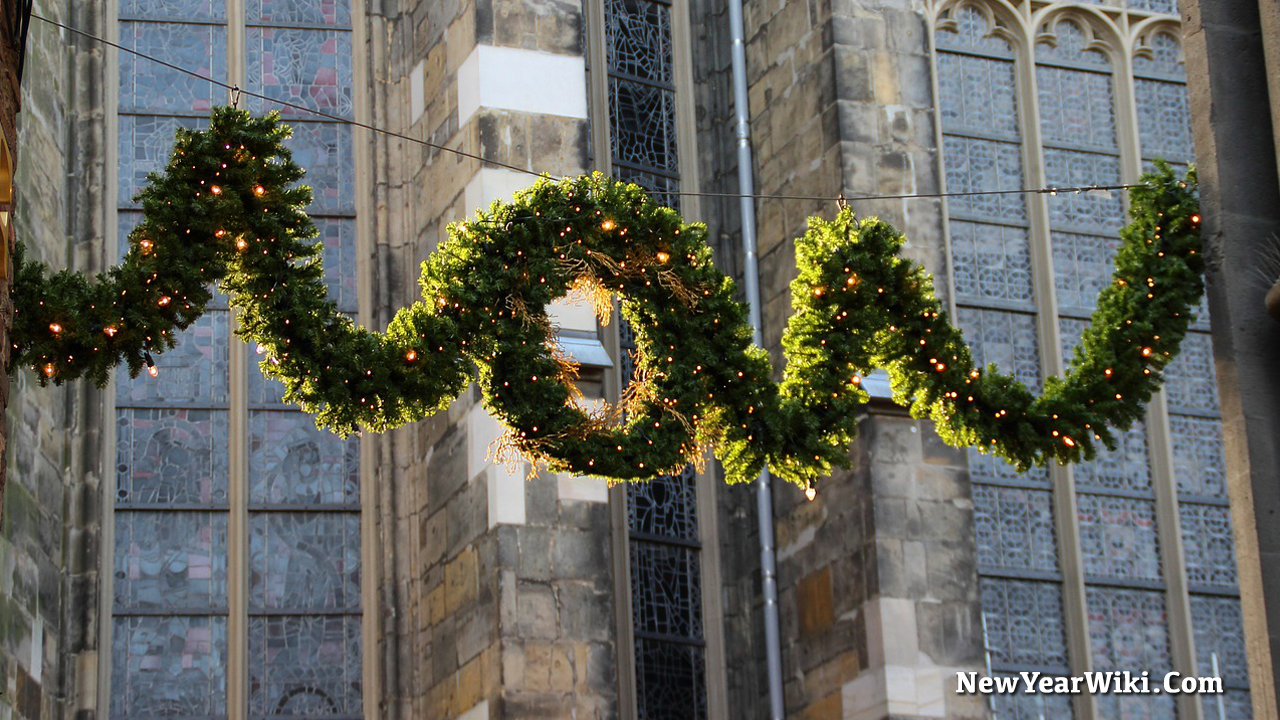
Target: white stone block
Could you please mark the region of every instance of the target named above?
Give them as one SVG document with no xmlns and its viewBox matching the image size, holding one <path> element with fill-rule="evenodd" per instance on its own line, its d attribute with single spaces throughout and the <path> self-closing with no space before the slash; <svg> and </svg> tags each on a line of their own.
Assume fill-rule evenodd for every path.
<svg viewBox="0 0 1280 720">
<path fill-rule="evenodd" d="M 497 109 L 587 119 L 587 97 L 584 58 L 524 49 L 478 45 L 462 64 L 457 73 L 459 126 L 463 125 L 482 108 Z"/>
<path fill-rule="evenodd" d="M 603 479 L 562 474 L 557 474 L 557 488 L 559 500 L 573 500 L 591 502 L 607 503 L 609 491 L 607 482 Z"/>
<path fill-rule="evenodd" d="M 410 124 L 416 123 L 425 111 L 424 82 L 424 61 L 419 61 L 410 72 L 409 80 L 410 90 L 410 105 L 411 113 Z"/>
</svg>

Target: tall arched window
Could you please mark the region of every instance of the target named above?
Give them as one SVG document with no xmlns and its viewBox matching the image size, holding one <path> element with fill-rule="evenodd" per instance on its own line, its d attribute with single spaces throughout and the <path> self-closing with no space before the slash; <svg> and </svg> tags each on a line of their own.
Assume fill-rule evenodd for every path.
<svg viewBox="0 0 1280 720">
<path fill-rule="evenodd" d="M 1226 718 L 1251 717 L 1229 515 L 1222 473 L 1221 433 L 1204 306 L 1180 356 L 1167 371 L 1166 390 L 1153 401 L 1145 419 L 1120 437 L 1118 447 L 1087 464 L 1017 473 L 1000 461 L 969 453 L 985 635 L 993 673 L 1039 670 L 1050 675 L 1114 669 L 1210 675 L 1215 656 L 1227 690 L 1222 699 Z M 934 3 L 934 48 L 942 168 L 948 192 L 1107 185 L 1133 181 L 1157 157 L 1183 168 L 1192 158 L 1184 71 L 1173 3 L 1161 0 L 1090 4 L 962 0 Z M 1064 194 L 949 197 L 947 207 L 953 300 L 958 321 L 982 362 L 996 362 L 1032 387 L 1068 366 L 1102 288 L 1110 282 L 1118 232 L 1125 221 L 1125 196 L 1101 190 Z M 1218 718 L 1218 699 L 1108 694 L 1095 697 L 1008 695 L 993 699 L 1000 718 Z"/>
<path fill-rule="evenodd" d="M 230 336 L 233 318 L 221 296 L 172 351 L 156 356 L 157 375 L 116 379 L 113 482 L 106 536 L 113 572 L 107 581 L 106 646 L 111 649 L 101 686 L 112 718 L 363 718 L 361 528 L 358 442 L 317 430 L 311 417 L 282 402 L 282 385 L 265 380 L 256 366 L 260 356 Z M 343 118 L 353 118 L 352 15 L 348 1 L 275 0 L 119 0 L 116 33 L 120 44 L 219 80 Z M 203 127 L 211 106 L 227 102 L 225 90 L 122 51 L 118 56 L 118 106 L 111 120 L 118 136 L 118 238 L 122 255 L 140 215 L 133 196 L 168 159 L 176 127 Z M 289 146 L 307 173 L 331 296 L 348 312 L 357 313 L 355 179 L 352 127 L 245 97 L 252 113 L 280 108 L 295 130 Z"/>
<path fill-rule="evenodd" d="M 620 717 L 641 720 L 714 717 L 724 709 L 718 592 L 704 592 L 704 588 L 719 588 L 715 565 L 715 487 L 711 477 L 690 467 L 679 473 L 642 483 L 625 483 L 614 490 L 615 522 L 620 528 L 616 568 L 621 611 L 630 616 L 619 620 Z M 647 189 L 655 201 L 697 218 L 697 199 L 675 194 L 697 187 L 691 112 L 688 7 L 665 0 L 596 0 L 587 4 L 593 96 L 594 167 Z M 635 339 L 626 320 L 618 323 L 619 386 L 630 382 L 634 372 Z"/>
</svg>

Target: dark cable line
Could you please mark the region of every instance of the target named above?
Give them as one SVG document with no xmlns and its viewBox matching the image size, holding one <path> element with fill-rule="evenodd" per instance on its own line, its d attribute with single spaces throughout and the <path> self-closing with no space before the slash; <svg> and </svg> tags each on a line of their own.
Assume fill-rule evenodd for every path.
<svg viewBox="0 0 1280 720">
<path fill-rule="evenodd" d="M 448 147 L 351 119 L 345 118 L 299 104 L 269 96 L 212 78 L 51 19 L 32 12 L 30 17 L 150 61 L 170 69 L 208 82 L 231 92 L 236 99 L 242 94 L 318 116 L 337 123 L 342 123 L 506 169 L 537 177 L 550 177 L 549 173 L 541 173 L 458 149 Z M 717 192 L 679 191 L 655 191 L 661 194 L 692 197 L 739 199 L 811 201 L 830 202 L 907 199 L 930 199 L 995 195 L 1079 193 L 1094 191 L 1124 190 L 1144 186 L 1140 183 L 1004 190 L 875 195 L 842 196 L 837 198 L 821 196 L 745 194 Z"/>
</svg>

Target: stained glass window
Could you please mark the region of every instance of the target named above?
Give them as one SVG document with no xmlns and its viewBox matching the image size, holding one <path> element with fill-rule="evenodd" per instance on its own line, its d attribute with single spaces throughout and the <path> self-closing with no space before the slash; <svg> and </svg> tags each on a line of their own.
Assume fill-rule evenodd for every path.
<svg viewBox="0 0 1280 720">
<path fill-rule="evenodd" d="M 1218 648 L 1229 690 L 1222 698 L 1228 717 L 1249 717 L 1248 675 L 1227 667 L 1240 659 L 1239 603 L 1212 349 L 1202 302 L 1180 355 L 1165 370 L 1166 425 L 1160 412 L 1116 435 L 1117 446 L 1052 477 L 1042 468 L 1020 475 L 1001 461 L 969 450 L 969 465 L 988 648 L 996 674 L 1020 671 L 1045 645 L 1037 631 L 1069 625 L 1088 632 L 1094 670 L 1172 667 L 1164 594 L 1170 572 L 1184 572 L 1192 597 L 1191 621 L 1197 640 L 1196 670 L 1209 674 L 1207 647 Z M 946 191 L 970 192 L 1038 187 L 1085 187 L 1131 182 L 1160 157 L 1182 168 L 1193 159 L 1182 48 L 1176 33 L 1176 5 L 1170 0 L 1104 1 L 1130 35 L 1117 38 L 1115 26 L 1069 8 L 1074 2 L 1013 3 L 1040 24 L 1028 27 L 1001 3 L 936 4 L 936 93 Z M 1041 361 L 1071 361 L 1102 290 L 1110 285 L 1127 200 L 1122 193 L 1098 188 L 1070 192 L 949 197 L 946 203 L 957 320 L 980 362 L 992 362 L 1034 387 L 1040 383 Z M 1061 593 L 1058 556 L 1076 551 L 1058 544 L 1054 531 L 1071 522 L 1078 544 L 1088 600 L 1086 616 L 1068 616 L 1061 602 L 1045 602 Z M 1173 701 L 1167 697 L 1106 696 L 1098 699 L 1099 716 L 1114 720 L 1174 717 Z M 1043 697 L 1018 695 L 995 699 L 1000 718 L 1070 717 L 1070 704 L 1050 708 Z M 1156 490 L 1177 487 L 1177 533 L 1161 526 Z M 1056 314 L 1061 347 L 1045 347 L 1038 313 Z M 1171 446 L 1173 465 L 1166 473 L 1152 453 Z M 1059 673 L 1080 668 L 1083 658 L 1069 661 L 1063 653 Z M 1070 477 L 1076 494 L 1066 503 L 1060 497 Z M 1217 717 L 1216 700 L 1206 697 L 1206 717 Z M 1161 547 L 1171 538 L 1181 539 L 1177 553 Z M 1179 568 L 1164 567 L 1165 556 L 1178 558 Z M 1137 138 L 1121 132 L 1136 120 Z M 1154 13 L 1172 22 L 1148 22 Z M 1117 74 L 1131 66 L 1132 78 Z"/>
<path fill-rule="evenodd" d="M 701 549 L 695 471 L 688 467 L 684 472 L 627 487 L 630 590 L 633 620 L 636 714 L 642 720 L 706 718 L 705 644 L 702 615 Z M 676 94 L 674 80 L 671 5 L 647 0 L 603 0 L 610 164 L 614 177 L 643 186 L 657 203 L 679 209 L 680 172 L 678 153 Z M 635 337 L 624 319 L 619 326 L 621 378 L 629 382 L 634 370 Z"/>
<path fill-rule="evenodd" d="M 309 416 L 282 402 L 279 384 L 265 381 L 257 368 L 258 354 L 231 339 L 231 316 L 220 296 L 212 309 L 178 337 L 177 348 L 154 357 L 158 375 L 117 379 L 116 395 L 111 713 L 114 718 L 225 718 L 231 677 L 243 679 L 250 717 L 360 718 L 362 713 L 359 443 L 318 430 Z M 120 43 L 224 82 L 236 71 L 244 87 L 343 118 L 352 118 L 352 57 L 350 0 L 248 0 L 243 36 L 233 40 L 222 0 L 121 0 Z M 121 250 L 139 215 L 132 197 L 169 158 L 176 128 L 202 128 L 212 105 L 226 101 L 224 89 L 121 52 L 120 71 L 118 203 Z M 354 153 L 349 125 L 299 117 L 288 145 L 307 172 L 329 291 L 345 312 L 357 311 Z M 231 587 L 243 586 L 248 613 L 232 615 Z M 234 434 L 242 436 L 247 462 L 237 468 L 230 461 Z M 240 538 L 229 529 L 233 510 L 248 513 Z M 232 352 L 250 359 L 244 375 L 232 373 Z M 235 637 L 247 651 L 247 663 L 227 655 Z M 244 47 L 244 56 L 228 66 L 228 47 Z M 263 102 L 245 100 L 253 113 L 271 109 Z M 236 399 L 235 387 L 247 387 L 247 404 Z M 241 548 L 245 563 L 232 563 L 234 545 Z"/>
</svg>

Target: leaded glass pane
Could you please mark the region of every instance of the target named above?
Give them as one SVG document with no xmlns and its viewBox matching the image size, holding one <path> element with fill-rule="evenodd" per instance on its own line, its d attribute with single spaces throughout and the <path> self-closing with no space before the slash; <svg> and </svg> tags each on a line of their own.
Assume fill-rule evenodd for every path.
<svg viewBox="0 0 1280 720">
<path fill-rule="evenodd" d="M 310 214 L 354 214 L 356 196 L 354 158 L 351 126 L 319 122 L 292 122 L 293 136 L 285 144 L 290 150 L 295 161 L 307 171 L 301 183 L 312 188 L 312 204 L 307 208 Z M 354 273 L 354 265 L 347 270 Z"/>
<path fill-rule="evenodd" d="M 1046 488 L 1050 485 L 1047 469 L 1043 466 L 1031 468 L 1023 474 L 1002 458 L 988 454 L 984 454 L 973 448 L 968 448 L 969 474 L 973 483 L 992 483 L 1041 486 Z"/>
<path fill-rule="evenodd" d="M 972 490 L 978 562 L 982 570 L 1029 570 L 1056 573 L 1058 568 L 1051 492 L 1044 490 L 974 484 Z"/>
<path fill-rule="evenodd" d="M 1039 65 L 1036 70 L 1043 142 L 1110 151 L 1116 149 L 1116 116 L 1110 75 L 1051 66 Z"/>
<path fill-rule="evenodd" d="M 704 651 L 701 647 L 636 638 L 637 717 L 646 720 L 696 720 L 707 717 L 705 690 L 703 679 L 705 669 Z"/>
<path fill-rule="evenodd" d="M 1251 696 L 1249 690 L 1239 690 L 1227 689 L 1221 696 L 1223 703 L 1223 710 L 1226 720 L 1253 720 Z M 1202 695 L 1201 699 L 1205 720 L 1218 720 L 1218 695 Z"/>
<path fill-rule="evenodd" d="M 1052 41 L 1047 40 L 1036 44 L 1036 56 L 1038 61 L 1060 62 L 1090 66 L 1102 70 L 1109 70 L 1110 62 L 1105 53 L 1097 49 L 1086 49 L 1090 41 L 1085 31 L 1075 20 L 1063 19 L 1057 22 L 1053 30 L 1054 34 Z M 1046 116 L 1042 109 L 1042 116 Z"/>
<path fill-rule="evenodd" d="M 700 638 L 702 634 L 700 568 L 698 552 L 695 548 L 642 541 L 633 539 L 630 546 L 633 623 L 636 631 L 685 638 Z"/>
<path fill-rule="evenodd" d="M 671 24 L 669 7 L 649 0 L 605 0 L 605 28 L 607 63 L 609 72 L 645 79 L 670 85 L 673 81 L 672 72 Z"/>
<path fill-rule="evenodd" d="M 124 373 L 117 375 L 116 396 L 118 405 L 177 403 L 219 406 L 228 403 L 229 355 L 228 312 L 220 310 L 208 310 L 192 326 L 178 334 L 176 347 L 152 357 L 158 373 L 155 378 L 144 371 L 131 379 Z"/>
<path fill-rule="evenodd" d="M 1182 502 L 1179 506 L 1187 577 L 1189 585 L 1199 588 L 1213 588 L 1225 590 L 1235 590 L 1238 581 L 1235 562 L 1234 541 L 1229 507 Z"/>
<path fill-rule="evenodd" d="M 1103 492 L 1114 491 L 1151 495 L 1152 489 L 1146 428 L 1142 422 L 1135 422 L 1129 429 L 1116 433 L 1117 448 L 1111 451 L 1099 443 L 1099 451 L 1094 460 L 1074 465 L 1074 477 L 1078 488 Z"/>
<path fill-rule="evenodd" d="M 1161 580 L 1161 570 L 1154 501 L 1122 497 L 1086 494 L 1082 493 L 1077 496 L 1078 521 L 1084 571 L 1089 576 L 1121 580 Z"/>
<path fill-rule="evenodd" d="M 634 532 L 673 537 L 696 541 L 698 537 L 696 509 L 696 474 L 692 467 L 688 467 L 679 475 L 662 476 L 647 482 L 631 483 L 627 484 L 630 531 Z"/>
<path fill-rule="evenodd" d="M 225 91 L 202 79 L 166 67 L 128 52 L 119 55 L 120 107 L 121 112 L 145 112 L 184 114 L 207 114 L 215 103 L 225 102 Z M 223 80 L 227 77 L 226 27 L 219 25 L 198 25 L 123 21 L 118 24 L 120 44 L 124 47 L 190 70 L 204 77 Z"/>
<path fill-rule="evenodd" d="M 227 601 L 227 513 L 190 512 L 182 513 L 149 512 L 120 512 L 115 515 L 114 602 L 116 610 L 212 610 L 225 608 Z"/>
<path fill-rule="evenodd" d="M 217 718 L 226 716 L 226 619 L 221 617 L 118 617 L 113 618 L 110 714 L 114 718 Z"/>
<path fill-rule="evenodd" d="M 338 304 L 339 309 L 351 313 L 358 311 L 357 277 L 356 268 L 357 263 L 356 226 L 354 219 L 342 218 L 314 218 L 319 234 L 317 241 L 323 245 L 322 259 L 324 267 L 324 280 L 330 298 Z"/>
<path fill-rule="evenodd" d="M 118 233 L 117 262 L 122 261 L 129 249 L 128 235 L 142 222 L 143 216 L 142 212 L 124 211 L 119 211 L 117 214 L 117 229 Z M 121 199 L 123 203 L 123 193 Z"/>
<path fill-rule="evenodd" d="M 197 21 L 224 20 L 226 16 L 226 0 L 120 0 L 119 15 L 123 18 L 144 18 L 150 20 L 192 20 Z"/>
<path fill-rule="evenodd" d="M 939 30 L 936 35 L 936 44 L 939 49 L 949 49 L 975 51 L 1001 56 L 1011 57 L 1013 53 L 1012 47 L 1006 39 L 991 33 L 992 28 L 985 15 L 973 7 L 965 6 L 955 10 L 951 17 L 954 27 Z"/>
<path fill-rule="evenodd" d="M 1140 141 L 1143 157 L 1152 158 L 1158 157 L 1169 161 L 1186 163 L 1194 160 L 1192 140 L 1189 119 L 1190 115 L 1187 88 L 1183 84 L 1138 78 L 1134 80 Z"/>
<path fill-rule="evenodd" d="M 953 193 L 1017 190 L 1024 188 L 1021 148 L 1019 144 L 945 135 L 943 141 L 947 190 Z M 974 218 L 1005 221 L 1014 224 L 1026 224 L 1027 218 L 1025 198 L 1020 194 L 993 195 L 981 194 L 948 198 L 950 213 Z"/>
<path fill-rule="evenodd" d="M 246 0 L 246 22 L 251 25 L 260 24 L 272 25 L 277 24 L 310 24 L 347 27 L 351 24 L 350 4 L 349 0 Z"/>
<path fill-rule="evenodd" d="M 957 294 L 962 297 L 982 301 L 1002 301 L 1033 308 L 1032 275 L 1028 231 L 1024 228 L 990 225 L 953 220 L 950 224 L 952 248 L 952 269 Z"/>
<path fill-rule="evenodd" d="M 122 206 L 141 207 L 133 200 L 146 184 L 148 173 L 163 171 L 174 149 L 175 132 L 178 128 L 197 129 L 206 127 L 209 122 L 205 118 L 137 116 L 123 115 L 119 117 L 119 201 Z"/>
<path fill-rule="evenodd" d="M 1133 64 L 1136 75 L 1153 77 L 1179 81 L 1185 81 L 1185 68 L 1181 42 L 1175 37 L 1166 32 L 1158 32 L 1149 38 L 1147 48 L 1151 54 L 1135 54 Z"/>
<path fill-rule="evenodd" d="M 1122 695 L 1110 693 L 1103 693 L 1096 695 L 1100 718 L 1119 720 L 1168 720 L 1177 716 L 1173 695 Z M 1153 687 L 1159 685 L 1164 674 L 1151 673 Z"/>
<path fill-rule="evenodd" d="M 983 134 L 993 134 L 1015 141 L 1020 137 L 1017 108 L 1014 63 L 1009 60 L 978 57 L 941 52 L 937 58 L 938 82 L 942 128 L 944 132 L 968 131 Z"/>
<path fill-rule="evenodd" d="M 1038 693 L 1032 694 L 1016 692 L 1014 693 L 1001 693 L 992 695 L 995 705 L 996 717 L 1002 720 L 1071 720 L 1073 713 L 1070 695 L 1063 694 L 1049 695 Z M 992 673 L 996 676 L 1009 677 L 1009 673 Z M 1018 680 L 1023 681 L 1019 675 Z"/>
<path fill-rule="evenodd" d="M 1232 597 L 1216 597 L 1191 595 L 1190 607 L 1195 633 L 1195 642 L 1199 675 L 1212 676 L 1212 654 L 1216 652 L 1220 678 L 1222 677 L 1226 686 L 1248 687 L 1249 678 L 1242 620 L 1240 599 Z"/>
<path fill-rule="evenodd" d="M 1190 332 L 1184 337 L 1179 354 L 1166 366 L 1164 387 L 1166 391 L 1169 404 L 1174 411 L 1195 412 L 1218 414 L 1218 397 L 1211 338 L 1207 333 Z"/>
<path fill-rule="evenodd" d="M 1090 325 L 1091 321 L 1063 317 L 1059 317 L 1060 339 L 1064 359 L 1073 360 L 1082 338 L 1083 333 Z"/>
<path fill-rule="evenodd" d="M 329 431 L 319 429 L 310 415 L 293 411 L 253 410 L 249 414 L 249 470 L 250 502 L 255 505 L 336 506 L 354 507 L 359 501 L 358 460 L 358 440 L 354 435 L 344 439 Z"/>
<path fill-rule="evenodd" d="M 307 718 L 337 716 L 359 716 L 362 712 L 361 619 L 357 616 L 249 617 L 249 717 L 254 718 Z"/>
<path fill-rule="evenodd" d="M 252 610 L 280 610 L 293 612 L 345 610 L 358 611 L 360 603 L 360 519 L 358 513 L 292 513 L 273 512 L 250 514 L 250 547 L 249 602 Z"/>
<path fill-rule="evenodd" d="M 1030 665 L 1043 668 L 1066 669 L 1068 665 L 1061 586 L 1055 583 L 1037 582 L 985 577 L 981 579 L 982 609 L 986 623 L 988 644 L 993 664 L 1008 665 Z"/>
<path fill-rule="evenodd" d="M 1073 229 L 1091 233 L 1118 234 L 1125 221 L 1123 202 L 1120 193 L 1106 190 L 1057 193 L 1048 196 L 1049 218 L 1054 229 Z M 1051 187 L 1088 187 L 1094 185 L 1120 185 L 1119 159 L 1114 156 L 1051 148 L 1045 147 L 1044 154 L 1047 184 Z"/>
<path fill-rule="evenodd" d="M 1099 293 L 1113 282 L 1114 258 L 1119 246 L 1118 238 L 1054 231 L 1051 235 L 1055 278 L 1055 287 L 1060 309 L 1090 314 L 1096 306 Z"/>
<path fill-rule="evenodd" d="M 1040 366 L 1034 316 L 1029 314 L 1011 313 L 963 307 L 957 310 L 957 323 L 970 345 L 975 362 L 979 365 L 995 363 L 1001 372 L 1009 373 L 1035 391 L 1040 389 Z"/>
<path fill-rule="evenodd" d="M 614 165 L 613 176 L 620 181 L 635 184 L 646 190 L 653 202 L 659 205 L 680 211 L 680 198 L 677 194 L 680 190 L 680 184 L 678 179 L 665 176 L 642 172 Z"/>
<path fill-rule="evenodd" d="M 1174 415 L 1169 418 L 1174 461 L 1174 473 L 1180 495 L 1227 499 L 1225 484 L 1225 464 L 1220 420 L 1213 419 Z"/>
<path fill-rule="evenodd" d="M 121 409 L 117 411 L 116 505 L 143 503 L 208 507 L 226 504 L 228 481 L 228 420 L 226 411 L 171 409 Z"/>
<path fill-rule="evenodd" d="M 1102 672 L 1141 669 L 1154 673 L 1171 668 L 1166 612 L 1162 591 L 1153 591 L 1089 586 L 1086 590 L 1089 621 L 1089 632 L 1095 670 Z"/>
<path fill-rule="evenodd" d="M 249 27 L 247 31 L 247 89 L 267 96 L 343 118 L 352 118 L 352 74 L 350 33 L 339 31 Z M 256 113 L 269 109 L 279 109 L 284 116 L 311 115 L 300 110 L 248 97 L 248 109 Z"/>
<path fill-rule="evenodd" d="M 611 132 L 610 136 L 612 156 L 615 160 L 644 167 L 674 172 L 679 169 L 676 143 L 675 100 L 674 92 L 653 86 L 616 78 L 609 78 Z"/>
<path fill-rule="evenodd" d="M 1177 0 L 1126 0 L 1126 6 L 1132 9 L 1140 10 L 1169 15 L 1178 15 Z"/>
</svg>

